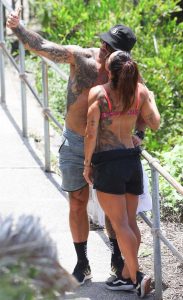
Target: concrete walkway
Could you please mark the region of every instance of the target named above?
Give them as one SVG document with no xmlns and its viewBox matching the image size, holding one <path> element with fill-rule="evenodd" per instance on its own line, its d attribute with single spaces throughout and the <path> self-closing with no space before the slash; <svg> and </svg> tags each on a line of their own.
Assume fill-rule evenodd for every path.
<svg viewBox="0 0 183 300">
<path fill-rule="evenodd" d="M 6 96 L 7 108 L 0 106 L 0 195 L 1 203 L 0 214 L 4 216 L 11 214 L 17 217 L 23 214 L 30 214 L 40 217 L 42 225 L 46 228 L 57 245 L 61 265 L 71 273 L 76 261 L 76 257 L 73 246 L 68 221 L 68 206 L 67 195 L 59 189 L 61 178 L 53 173 L 45 173 L 43 169 L 43 165 L 34 147 L 30 141 L 21 137 L 21 120 L 19 87 L 18 76 L 12 71 L 6 70 Z M 64 299 L 75 299 L 108 300 L 117 299 L 132 300 L 139 299 L 135 293 L 113 292 L 107 290 L 104 283 L 109 273 L 110 267 L 110 251 L 107 242 L 107 237 L 103 231 L 90 231 L 88 246 L 88 254 L 92 271 L 93 277 L 92 281 L 88 282 L 74 293 L 68 293 Z M 42 124 L 40 113 L 36 103 L 32 104 L 32 98 L 27 98 L 33 112 L 29 114 L 29 118 L 37 122 L 37 115 L 39 115 L 39 121 Z M 152 295 L 144 299 L 153 299 Z"/>
</svg>

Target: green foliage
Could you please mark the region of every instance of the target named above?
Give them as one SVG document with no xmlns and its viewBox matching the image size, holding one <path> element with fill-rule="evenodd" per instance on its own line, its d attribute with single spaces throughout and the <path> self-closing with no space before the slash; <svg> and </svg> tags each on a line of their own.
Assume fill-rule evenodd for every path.
<svg viewBox="0 0 183 300">
<path fill-rule="evenodd" d="M 183 197 L 179 194 L 172 188 L 171 188 L 170 184 L 161 177 L 160 178 L 160 192 L 162 201 L 161 203 L 162 209 L 162 213 L 164 218 L 183 220 Z M 183 152 L 183 137 L 181 137 L 178 144 L 174 147 L 171 151 L 162 153 L 162 159 L 165 166 L 165 169 L 179 182 L 183 185 L 183 156 L 181 155 Z"/>
<path fill-rule="evenodd" d="M 183 135 L 183 66 L 183 45 L 182 41 L 183 33 L 183 22 L 178 24 L 175 15 L 176 12 L 180 11 L 179 0 L 171 0 L 167 1 L 161 0 L 157 2 L 153 0 L 140 0 L 137 5 L 133 5 L 134 1 L 118 0 L 63 0 L 59 1 L 49 0 L 38 0 L 33 2 L 36 8 L 38 21 L 41 22 L 46 38 L 53 40 L 60 44 L 76 44 L 86 47 L 100 47 L 100 43 L 99 34 L 107 30 L 114 25 L 122 23 L 132 28 L 137 36 L 137 43 L 132 53 L 139 66 L 140 71 L 147 87 L 154 92 L 161 115 L 161 129 L 156 134 L 147 129 L 145 143 L 146 149 L 160 158 L 168 167 L 172 176 L 179 180 L 182 173 L 181 168 L 182 163 L 178 159 L 181 155 L 181 138 Z M 51 107 L 56 111 L 63 112 L 65 105 L 65 93 L 61 95 L 63 87 L 66 90 L 66 84 L 62 85 L 61 81 L 50 70 L 50 87 L 51 91 L 50 96 Z M 163 191 L 162 195 L 164 206 L 170 212 L 169 208 L 181 215 L 182 211 L 181 202 L 178 195 L 173 192 L 162 180 L 161 185 Z"/>
<path fill-rule="evenodd" d="M 35 267 L 31 266 L 25 262 L 27 258 L 25 258 L 20 261 L 12 266 L 8 266 L 8 268 L 1 269 L 0 280 L 0 299 L 13 300 L 44 300 L 53 300 L 59 299 L 56 297 L 56 293 L 49 288 L 43 292 L 42 292 L 40 287 L 37 284 L 37 287 L 35 283 L 40 272 Z"/>
<path fill-rule="evenodd" d="M 66 107 L 67 87 L 67 82 L 64 81 L 60 79 L 60 76 L 53 70 L 51 69 L 50 68 L 48 73 L 49 75 L 49 88 L 50 102 L 50 106 L 53 110 L 55 112 L 55 116 L 62 125 L 63 125 L 65 112 L 66 111 Z M 68 66 L 65 66 L 62 68 L 66 75 L 68 72 Z M 62 101 L 59 101 L 61 100 L 62 98 Z"/>
<path fill-rule="evenodd" d="M 49 105 L 52 110 L 54 113 L 54 115 L 59 122 L 63 125 L 64 121 L 64 117 L 66 108 L 67 86 L 67 82 L 61 79 L 57 72 L 50 68 L 48 68 L 48 75 L 49 81 L 48 79 L 49 101 Z M 29 73 L 33 73 L 33 74 L 36 79 L 36 87 L 39 95 L 42 100 L 42 73 L 41 71 L 42 67 L 42 63 L 40 59 L 31 54 L 29 57 L 26 57 L 26 69 Z M 69 71 L 67 65 L 62 65 L 62 70 L 67 76 Z"/>
<path fill-rule="evenodd" d="M 86 5 L 84 0 L 71 0 L 69 1 L 65 0 L 59 1 L 39 0 L 34 2 L 35 7 L 37 7 L 37 11 L 38 17 L 42 24 L 44 32 L 46 32 L 51 39 L 64 44 L 79 44 L 85 47 L 93 47 L 95 40 L 98 40 L 98 34 L 102 31 L 107 30 L 111 25 L 116 23 L 117 19 L 120 19 L 121 12 L 123 9 L 125 1 L 119 0 L 103 0 L 99 1 L 95 0 L 89 1 Z"/>
<path fill-rule="evenodd" d="M 50 300 L 63 299 L 64 292 L 71 290 L 77 286 L 75 279 L 64 269 L 63 269 L 58 260 L 57 251 L 55 244 L 49 236 L 45 229 L 41 227 L 39 219 L 32 216 L 21 215 L 16 222 L 11 215 L 4 218 L 0 217 L 0 227 L 1 225 L 0 237 L 0 299 L 5 300 Z"/>
<path fill-rule="evenodd" d="M 37 16 L 43 26 L 43 30 L 48 38 L 62 44 L 77 44 L 86 47 L 100 46 L 99 33 L 108 30 L 113 24 L 123 23 L 133 28 L 137 36 L 137 44 L 133 51 L 133 56 L 137 61 L 144 80 L 149 89 L 153 90 L 155 94 L 161 115 L 161 129 L 155 134 L 147 130 L 146 146 L 150 151 L 169 151 L 176 143 L 176 136 L 182 135 L 183 111 L 183 105 L 181 101 L 183 97 L 183 45 L 182 41 L 183 23 L 176 24 L 176 18 L 172 17 L 172 13 L 178 12 L 180 8 L 177 4 L 179 0 L 159 1 L 157 5 L 153 0 L 141 0 L 135 7 L 131 1 L 118 0 L 98 0 L 86 1 L 80 0 L 60 1 L 40 0 L 34 2 L 37 9 Z M 54 94 L 54 106 L 59 107 L 64 105 L 65 101 L 65 95 L 64 99 Z M 154 39 L 157 43 L 158 53 L 155 52 Z M 58 90 L 56 85 L 54 92 Z"/>
<path fill-rule="evenodd" d="M 12 267 L 14 268 L 4 269 L 4 272 L 1 271 L 0 280 L 0 299 L 13 300 L 13 299 L 36 300 L 36 295 L 35 291 L 31 285 L 30 279 L 26 278 L 22 278 L 20 275 L 20 267 Z"/>
<path fill-rule="evenodd" d="M 153 90 L 155 94 L 161 115 L 161 128 L 155 135 L 149 131 L 148 131 L 146 140 L 148 149 L 152 151 L 161 150 L 170 150 L 176 143 L 177 136 L 181 136 L 183 132 L 182 128 L 183 118 L 183 106 L 181 100 L 183 97 L 183 52 L 182 35 L 183 23 L 177 24 L 176 22 L 176 18 L 172 18 L 171 14 L 181 9 L 175 4 L 179 1 L 159 1 L 157 6 L 153 1 L 149 1 L 141 0 L 135 10 L 135 14 L 131 15 L 131 11 L 125 15 L 126 22 L 132 15 L 132 28 L 135 27 L 138 39 L 138 43 L 134 50 L 134 56 L 140 63 L 140 69 L 145 82 L 149 89 Z M 154 39 L 156 40 L 158 47 L 158 53 L 156 53 L 154 45 Z"/>
</svg>

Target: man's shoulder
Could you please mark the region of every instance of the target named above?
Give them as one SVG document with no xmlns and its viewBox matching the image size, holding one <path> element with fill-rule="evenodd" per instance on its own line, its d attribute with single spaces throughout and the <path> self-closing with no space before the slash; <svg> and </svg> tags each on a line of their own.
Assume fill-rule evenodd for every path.
<svg viewBox="0 0 183 300">
<path fill-rule="evenodd" d="M 86 48 L 76 45 L 67 45 L 65 46 L 68 50 L 72 50 L 72 52 L 84 54 L 87 55 L 85 54 L 90 54 L 92 57 L 95 53 L 96 55 L 99 51 L 99 48 Z"/>
<path fill-rule="evenodd" d="M 87 53 L 91 55 L 91 57 L 96 58 L 97 57 L 99 52 L 99 48 L 83 48 L 86 52 Z"/>
<path fill-rule="evenodd" d="M 87 49 L 91 51 L 91 52 L 98 53 L 100 49 L 98 48 L 85 48 Z"/>
<path fill-rule="evenodd" d="M 148 95 L 148 91 L 147 87 L 143 84 L 142 83 L 138 83 L 138 90 L 140 95 L 144 97 L 147 97 Z"/>
</svg>

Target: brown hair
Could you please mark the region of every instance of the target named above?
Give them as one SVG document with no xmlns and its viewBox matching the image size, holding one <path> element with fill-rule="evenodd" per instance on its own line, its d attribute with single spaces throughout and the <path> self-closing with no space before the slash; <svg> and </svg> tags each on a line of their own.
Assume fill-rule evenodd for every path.
<svg viewBox="0 0 183 300">
<path fill-rule="evenodd" d="M 112 84 L 114 89 L 118 89 L 121 96 L 120 100 L 123 106 L 123 112 L 127 112 L 133 104 L 135 100 L 135 94 L 137 86 L 138 80 L 140 76 L 137 65 L 131 58 L 129 52 L 119 51 L 116 55 L 112 57 L 110 62 L 109 63 L 108 67 L 111 72 L 111 78 Z"/>
</svg>

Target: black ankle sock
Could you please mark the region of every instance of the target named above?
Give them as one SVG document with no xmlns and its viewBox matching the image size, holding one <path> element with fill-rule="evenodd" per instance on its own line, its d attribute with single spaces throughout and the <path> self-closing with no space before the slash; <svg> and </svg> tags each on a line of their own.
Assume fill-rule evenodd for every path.
<svg viewBox="0 0 183 300">
<path fill-rule="evenodd" d="M 109 238 L 110 242 L 112 256 L 111 257 L 111 261 L 115 261 L 121 257 L 121 253 L 118 245 L 117 239 Z"/>
<path fill-rule="evenodd" d="M 87 251 L 87 241 L 78 243 L 74 242 L 74 244 L 77 256 L 78 262 L 82 264 L 88 264 Z"/>
</svg>

